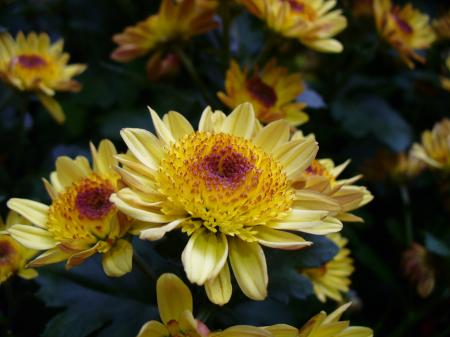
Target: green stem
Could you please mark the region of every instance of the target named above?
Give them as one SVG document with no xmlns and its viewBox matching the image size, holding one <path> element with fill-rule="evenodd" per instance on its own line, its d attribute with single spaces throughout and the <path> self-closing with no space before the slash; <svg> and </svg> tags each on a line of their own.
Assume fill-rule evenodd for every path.
<svg viewBox="0 0 450 337">
<path fill-rule="evenodd" d="M 150 279 L 154 282 L 156 282 L 157 279 L 156 276 L 153 271 L 148 265 L 142 257 L 135 251 L 134 250 L 133 257 L 133 262 L 142 272 L 144 274 Z"/>
<path fill-rule="evenodd" d="M 400 188 L 400 192 L 404 208 L 405 233 L 406 243 L 408 247 L 412 244 L 413 240 L 413 234 L 412 221 L 411 208 L 410 197 L 408 189 L 406 185 L 401 185 Z"/>
<path fill-rule="evenodd" d="M 206 86 L 202 80 L 190 59 L 186 54 L 181 48 L 176 46 L 174 50 L 177 55 L 178 56 L 191 77 L 201 91 L 204 98 L 209 105 L 213 106 L 215 105 L 215 101 L 211 96 Z"/>
</svg>

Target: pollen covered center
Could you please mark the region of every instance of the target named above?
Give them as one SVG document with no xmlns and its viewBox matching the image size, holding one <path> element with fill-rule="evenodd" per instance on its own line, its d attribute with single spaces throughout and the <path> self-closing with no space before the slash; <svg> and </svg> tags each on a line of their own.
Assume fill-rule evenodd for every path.
<svg viewBox="0 0 450 337">
<path fill-rule="evenodd" d="M 263 224 L 288 212 L 292 203 L 293 193 L 280 164 L 250 141 L 243 138 L 221 133 L 197 132 L 186 136 L 181 139 L 169 149 L 166 158 L 162 160 L 159 172 L 160 189 L 169 199 L 187 211 L 191 216 L 192 222 L 205 227 L 214 232 L 218 231 L 231 235 L 238 234 L 242 235 L 251 233 L 251 227 L 259 224 Z"/>
<path fill-rule="evenodd" d="M 46 66 L 47 65 L 47 61 L 40 56 L 39 55 L 31 54 L 22 54 L 24 55 L 20 55 L 15 58 L 14 62 L 24 68 L 31 69 L 41 68 Z"/>
<path fill-rule="evenodd" d="M 111 220 L 116 213 L 116 208 L 109 200 L 111 194 L 115 192 L 115 189 L 110 181 L 102 178 L 94 174 L 70 186 L 53 201 L 49 209 L 47 228 L 53 234 L 56 240 L 63 241 L 80 239 L 89 242 L 94 243 L 101 239 L 105 239 L 110 232 Z"/>
<path fill-rule="evenodd" d="M 18 257 L 18 250 L 17 243 L 13 242 L 13 240 L 11 237 L 4 235 L 3 234 L 1 238 L 0 236 L 0 265 L 5 264 L 10 264 L 13 259 Z"/>
</svg>

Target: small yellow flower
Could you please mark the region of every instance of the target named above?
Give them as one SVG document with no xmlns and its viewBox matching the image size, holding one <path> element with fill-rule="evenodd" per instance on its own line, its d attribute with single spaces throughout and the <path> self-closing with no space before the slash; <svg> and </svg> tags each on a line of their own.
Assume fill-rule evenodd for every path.
<svg viewBox="0 0 450 337">
<path fill-rule="evenodd" d="M 342 302 L 343 298 L 342 293 L 347 293 L 351 282 L 350 277 L 354 270 L 353 260 L 350 256 L 350 250 L 346 247 L 348 240 L 337 233 L 333 233 L 326 236 L 338 246 L 339 250 L 332 260 L 317 268 L 308 268 L 301 271 L 301 272 L 310 279 L 313 284 L 314 291 L 317 297 L 321 302 L 325 302 L 327 297 L 332 299 L 338 302 Z"/>
<path fill-rule="evenodd" d="M 226 93 L 219 92 L 218 96 L 222 102 L 232 109 L 245 102 L 251 102 L 255 110 L 256 116 L 259 120 L 266 123 L 281 119 L 286 119 L 291 125 L 295 126 L 303 124 L 307 122 L 309 118 L 307 114 L 302 111 L 307 105 L 295 101 L 298 96 L 303 92 L 303 86 L 301 77 L 299 73 L 288 74 L 287 68 L 277 66 L 276 62 L 274 59 L 265 65 L 260 73 L 256 68 L 251 76 L 245 67 L 243 73 L 235 61 L 231 62 L 230 68 L 227 72 L 225 85 Z"/>
<path fill-rule="evenodd" d="M 8 84 L 21 91 L 29 91 L 35 93 L 43 105 L 57 122 L 62 123 L 66 120 L 60 104 L 53 98 L 55 91 L 67 91 L 74 92 L 79 91 L 81 87 L 79 83 L 71 78 L 85 71 L 86 66 L 82 64 L 74 64 L 68 65 L 69 55 L 63 52 L 63 41 L 59 40 L 52 45 L 48 35 L 44 33 L 37 34 L 32 32 L 26 36 L 20 31 L 14 40 L 10 34 L 4 33 L 0 34 L 0 78 Z"/>
<path fill-rule="evenodd" d="M 425 58 L 419 55 L 415 50 L 428 49 L 436 38 L 429 21 L 429 17 L 418 10 L 414 9 L 411 4 L 407 4 L 402 8 L 397 5 L 393 5 L 390 0 L 374 0 L 375 23 L 379 33 L 393 47 L 397 50 L 404 63 L 409 67 L 414 68 L 414 61 L 425 63 Z"/>
<path fill-rule="evenodd" d="M 322 311 L 307 322 L 302 328 L 298 329 L 285 324 L 279 324 L 267 327 L 264 328 L 271 333 L 275 337 L 373 337 L 373 332 L 371 328 L 356 326 L 350 326 L 350 321 L 339 321 L 344 311 L 349 307 L 351 303 L 348 303 L 341 306 L 329 315 Z"/>
<path fill-rule="evenodd" d="M 267 332 L 260 328 L 248 326 L 236 326 L 220 332 L 210 333 L 208 327 L 202 322 L 194 318 L 193 313 L 193 300 L 192 295 L 188 287 L 174 274 L 166 273 L 159 277 L 157 283 L 157 301 L 161 322 L 153 320 L 144 324 L 137 337 L 204 337 L 209 336 L 222 337 L 238 337 L 247 336 L 247 333 L 251 332 L 251 336 L 258 337 L 272 337 Z"/>
<path fill-rule="evenodd" d="M 432 25 L 435 32 L 438 38 L 442 40 L 446 40 L 450 39 L 450 12 L 449 10 L 446 14 L 434 20 L 433 19 Z"/>
<path fill-rule="evenodd" d="M 218 3 L 214 0 L 163 0 L 158 13 L 150 16 L 148 18 L 134 26 L 128 27 L 123 32 L 113 36 L 113 41 L 120 46 L 112 53 L 111 58 L 117 61 L 126 62 L 144 55 L 153 50 L 172 44 L 178 44 L 188 40 L 197 35 L 203 34 L 217 27 L 217 23 L 214 19 L 214 13 Z"/>
<path fill-rule="evenodd" d="M 239 0 L 252 14 L 265 21 L 270 29 L 288 38 L 294 38 L 298 40 L 303 44 L 315 50 L 322 52 L 340 53 L 343 49 L 342 43 L 332 38 L 346 28 L 347 24 L 346 18 L 341 15 L 341 10 L 331 10 L 337 3 L 333 0 Z"/>
<path fill-rule="evenodd" d="M 380 181 L 390 180 L 398 184 L 403 184 L 419 175 L 425 168 L 425 164 L 420 160 L 412 155 L 411 151 L 407 153 L 403 152 L 397 153 L 393 153 L 385 150 L 381 150 L 372 158 L 366 161 L 363 168 L 364 175 L 367 180 Z"/>
<path fill-rule="evenodd" d="M 34 250 L 26 248 L 10 236 L 7 232 L 8 228 L 15 224 L 25 224 L 29 222 L 15 212 L 9 212 L 5 224 L 0 216 L 0 285 L 15 274 L 25 279 L 31 279 L 37 276 L 39 274 L 33 269 L 24 267 L 30 259 L 38 252 Z"/>
<path fill-rule="evenodd" d="M 433 291 L 435 284 L 435 269 L 432 264 L 429 252 L 421 245 L 417 243 L 413 243 L 410 248 L 403 252 L 402 261 L 402 268 L 407 278 L 413 283 L 417 284 L 417 291 L 420 296 L 424 298 L 428 297 Z"/>
<path fill-rule="evenodd" d="M 444 118 L 443 120 L 435 124 L 431 131 L 427 130 L 422 133 L 422 143 L 413 145 L 412 152 L 414 156 L 423 161 L 429 166 L 443 170 L 450 173 L 450 118 Z"/>
<path fill-rule="evenodd" d="M 260 301 L 266 297 L 268 278 L 266 261 L 261 245 L 282 249 L 299 249 L 312 244 L 301 237 L 285 230 L 296 231 L 322 235 L 341 230 L 342 223 L 329 215 L 329 204 L 326 196 L 297 188 L 291 184 L 310 164 L 318 150 L 317 143 L 311 139 L 290 140 L 290 125 L 281 119 L 262 128 L 255 117 L 251 104 L 246 103 L 239 106 L 228 116 L 221 112 L 206 108 L 201 117 L 198 132 L 181 114 L 171 111 L 161 119 L 152 109 L 151 115 L 158 137 L 143 129 L 123 129 L 121 134 L 129 149 L 129 153 L 118 157 L 123 166 L 119 170 L 127 187 L 112 195 L 111 199 L 122 212 L 140 221 L 139 226 L 132 231 L 143 239 L 158 240 L 172 230 L 180 229 L 191 237 L 182 254 L 182 260 L 188 279 L 193 283 L 205 286 L 208 297 L 214 303 L 223 304 L 228 302 L 232 292 L 228 259 L 241 290 L 250 298 Z"/>
<path fill-rule="evenodd" d="M 107 140 L 103 140 L 100 144 L 98 150 L 92 145 L 93 168 L 92 170 L 86 157 L 79 156 L 75 159 L 63 156 L 56 159 L 56 170 L 50 176 L 50 182 L 43 180 L 52 201 L 50 206 L 32 200 L 15 198 L 9 200 L 7 204 L 10 209 L 14 210 L 30 221 L 34 225 L 16 224 L 10 227 L 8 231 L 15 239 L 27 247 L 46 251 L 28 264 L 35 267 L 67 260 L 67 268 L 78 265 L 86 259 L 96 253 L 103 253 L 103 267 L 106 274 L 110 276 L 121 276 L 131 270 L 132 256 L 132 248 L 130 243 L 122 238 L 128 231 L 130 222 L 127 217 L 120 213 L 114 205 L 109 201 L 110 195 L 118 190 L 121 183 L 120 178 L 115 172 L 113 168 L 117 163 L 115 158 L 116 150 L 113 144 Z"/>
</svg>

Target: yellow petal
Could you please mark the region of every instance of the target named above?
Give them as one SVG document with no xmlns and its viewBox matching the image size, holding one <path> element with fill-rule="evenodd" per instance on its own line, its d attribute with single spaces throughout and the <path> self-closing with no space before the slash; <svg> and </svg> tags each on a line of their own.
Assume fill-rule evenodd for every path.
<svg viewBox="0 0 450 337">
<path fill-rule="evenodd" d="M 312 161 L 315 157 L 318 151 L 318 145 L 313 139 L 305 139 L 293 141 L 279 147 L 274 151 L 274 157 L 282 164 L 285 169 L 285 173 L 289 179 L 295 178 L 295 176 L 304 171 L 310 165 Z"/>
<path fill-rule="evenodd" d="M 267 288 L 268 278 L 266 261 L 263 250 L 257 242 L 246 242 L 238 238 L 229 238 L 229 252 L 230 260 L 233 272 L 240 287 L 244 294 L 248 297 L 255 300 L 263 300 L 267 295 Z"/>
<path fill-rule="evenodd" d="M 65 122 L 65 115 L 61 106 L 54 98 L 48 95 L 44 94 L 37 94 L 37 96 L 39 100 L 42 104 L 46 110 L 47 110 L 57 123 L 61 124 Z"/>
<path fill-rule="evenodd" d="M 225 263 L 222 269 L 218 275 L 214 278 L 209 280 L 205 283 L 205 289 L 209 300 L 213 303 L 219 305 L 223 305 L 229 302 L 232 294 L 232 285 L 230 275 L 230 271 L 227 263 Z"/>
<path fill-rule="evenodd" d="M 183 219 L 177 219 L 165 225 L 157 227 L 146 229 L 140 232 L 140 239 L 150 240 L 153 241 L 161 239 L 166 233 L 171 231 L 178 227 L 180 224 L 186 220 L 186 218 L 181 218 Z"/>
<path fill-rule="evenodd" d="M 344 304 L 339 307 L 325 318 L 323 323 L 326 324 L 339 321 L 339 320 L 344 312 L 350 307 L 351 303 L 352 302 L 347 302 L 349 303 Z"/>
<path fill-rule="evenodd" d="M 169 332 L 165 326 L 166 325 L 164 325 L 157 321 L 149 321 L 143 325 L 137 336 L 138 337 L 165 337 L 169 336 Z"/>
<path fill-rule="evenodd" d="M 49 264 L 57 263 L 66 260 L 69 256 L 70 258 L 70 253 L 63 251 L 60 248 L 56 247 L 55 248 L 48 250 L 45 252 L 41 254 L 30 262 L 28 263 L 27 267 L 40 267 Z"/>
<path fill-rule="evenodd" d="M 192 312 L 193 308 L 193 301 L 191 293 L 188 287 L 176 275 L 169 273 L 167 273 L 160 276 L 157 282 L 157 301 L 161 319 L 166 324 L 171 320 L 179 320 L 182 313 L 186 310 Z"/>
<path fill-rule="evenodd" d="M 254 230 L 258 233 L 254 236 L 260 244 L 268 247 L 289 250 L 293 250 L 303 248 L 312 245 L 312 242 L 307 241 L 297 235 L 291 233 L 269 228 L 265 226 L 256 226 Z"/>
<path fill-rule="evenodd" d="M 58 178 L 62 185 L 66 187 L 71 185 L 73 183 L 83 179 L 86 177 L 86 172 L 84 168 L 74 160 L 66 156 L 58 157 L 55 164 Z"/>
<path fill-rule="evenodd" d="M 46 205 L 32 200 L 16 198 L 11 198 L 7 203 L 8 208 L 15 211 L 34 224 L 42 228 L 46 228 L 47 220 L 48 220 L 47 216 L 49 207 Z"/>
<path fill-rule="evenodd" d="M 21 278 L 29 280 L 37 277 L 38 276 L 38 272 L 35 269 L 29 268 L 25 269 L 22 269 L 18 271 L 18 274 Z"/>
<path fill-rule="evenodd" d="M 236 136 L 242 137 L 248 139 L 252 137 L 255 129 L 255 115 L 253 107 L 250 103 L 243 103 L 235 108 L 231 114 L 227 117 L 222 126 L 221 129 L 222 132 Z"/>
<path fill-rule="evenodd" d="M 270 332 L 273 336 L 274 337 L 297 337 L 299 336 L 299 332 L 297 328 L 290 326 L 286 324 L 278 324 L 270 326 L 264 327 L 264 329 Z"/>
<path fill-rule="evenodd" d="M 303 43 L 313 49 L 321 52 L 332 53 L 341 53 L 343 50 L 343 45 L 338 41 L 334 39 L 323 39 L 325 40 L 304 41 L 302 41 Z"/>
<path fill-rule="evenodd" d="M 23 245 L 28 248 L 40 250 L 45 250 L 53 248 L 59 243 L 53 239 L 53 234 L 44 229 L 28 225 L 17 224 L 12 226 L 8 230 L 8 232 L 12 237 Z"/>
<path fill-rule="evenodd" d="M 193 133 L 194 131 L 193 127 L 185 117 L 179 113 L 175 111 L 171 111 L 163 116 L 163 121 L 169 129 L 171 133 L 175 140 L 179 139 L 186 135 Z"/>
<path fill-rule="evenodd" d="M 176 142 L 173 136 L 170 131 L 160 118 L 158 114 L 152 109 L 149 106 L 148 108 L 150 111 L 151 116 L 156 132 L 158 136 L 164 143 L 169 144 Z"/>
<path fill-rule="evenodd" d="M 289 124 L 283 120 L 279 120 L 269 124 L 262 129 L 256 136 L 254 140 L 254 143 L 262 148 L 265 152 L 271 153 L 280 146 L 288 142 L 289 138 L 290 130 Z"/>
<path fill-rule="evenodd" d="M 98 173 L 105 176 L 110 176 L 113 171 L 113 169 L 117 164 L 117 160 L 114 158 L 117 153 L 116 149 L 114 145 L 111 141 L 105 139 L 100 142 L 98 149 L 98 151 L 91 142 L 90 146 L 93 159 L 94 170 Z"/>
<path fill-rule="evenodd" d="M 208 336 L 211 337 L 273 337 L 273 335 L 268 331 L 262 328 L 251 326 L 242 325 L 238 325 L 229 328 L 222 331 L 213 333 Z"/>
<path fill-rule="evenodd" d="M 202 229 L 195 232 L 191 237 L 182 253 L 182 260 L 185 271 L 190 282 L 200 285 L 203 285 L 208 279 L 213 278 L 218 274 L 226 262 L 228 254 L 228 244 L 225 234 L 221 233 L 216 235 L 216 234 L 204 229 Z"/>
<path fill-rule="evenodd" d="M 337 336 L 339 337 L 373 337 L 373 330 L 369 328 L 365 327 L 353 326 L 349 326 L 351 327 L 348 327 L 342 332 Z"/>
<path fill-rule="evenodd" d="M 103 268 L 106 274 L 111 277 L 118 277 L 123 275 L 131 271 L 132 267 L 133 246 L 127 241 L 122 239 L 117 241 L 115 245 L 107 252 L 103 256 L 102 260 Z"/>
</svg>

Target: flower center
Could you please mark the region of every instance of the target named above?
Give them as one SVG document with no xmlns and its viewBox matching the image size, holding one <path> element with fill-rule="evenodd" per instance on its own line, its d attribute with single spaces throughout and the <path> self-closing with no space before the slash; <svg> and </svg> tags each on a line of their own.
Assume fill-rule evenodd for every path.
<svg viewBox="0 0 450 337">
<path fill-rule="evenodd" d="M 214 232 L 218 230 L 226 234 L 235 235 L 243 235 L 248 234 L 249 227 L 265 223 L 288 212 L 292 203 L 293 193 L 280 164 L 250 141 L 239 137 L 220 133 L 216 134 L 201 132 L 197 132 L 184 137 L 171 147 L 166 157 L 161 163 L 159 172 L 160 190 L 167 196 L 169 200 L 179 205 L 191 215 L 190 226 L 194 222 L 205 227 Z"/>
<path fill-rule="evenodd" d="M 246 80 L 246 87 L 249 92 L 253 98 L 257 100 L 263 105 L 268 108 L 274 106 L 277 100 L 277 95 L 273 88 L 266 84 L 256 75 L 251 79 Z"/>
<path fill-rule="evenodd" d="M 281 0 L 289 3 L 290 7 L 293 11 L 299 12 L 303 12 L 305 8 L 305 5 L 302 3 L 297 2 L 299 1 L 293 0 Z"/>
<path fill-rule="evenodd" d="M 413 29 L 410 24 L 406 21 L 402 19 L 397 11 L 394 10 L 392 14 L 395 22 L 400 29 L 401 30 L 405 33 L 407 34 L 411 34 L 413 33 Z"/>
<path fill-rule="evenodd" d="M 0 238 L 0 265 L 5 264 L 10 264 L 15 255 L 17 255 L 17 250 L 14 246 L 12 240 L 14 240 L 10 237 L 6 235 L 2 235 Z"/>
<path fill-rule="evenodd" d="M 47 64 L 46 60 L 39 56 L 40 55 L 30 54 L 23 54 L 25 55 L 20 55 L 16 57 L 15 62 L 16 62 L 21 66 L 25 68 L 30 69 L 40 68 L 46 66 Z"/>
<path fill-rule="evenodd" d="M 115 192 L 115 189 L 110 181 L 102 178 L 95 174 L 93 174 L 88 177 L 71 185 L 53 201 L 49 209 L 47 228 L 54 236 L 57 241 L 83 240 L 90 243 L 94 243 L 101 239 L 105 239 L 111 232 L 110 224 L 111 217 L 116 214 L 116 209 L 109 200 L 110 195 Z"/>
</svg>

